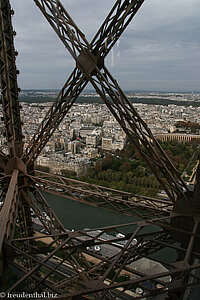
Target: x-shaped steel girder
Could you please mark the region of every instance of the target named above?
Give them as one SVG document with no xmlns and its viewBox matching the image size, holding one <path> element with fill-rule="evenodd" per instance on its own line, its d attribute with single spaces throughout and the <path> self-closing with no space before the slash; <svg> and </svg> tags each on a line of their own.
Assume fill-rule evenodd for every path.
<svg viewBox="0 0 200 300">
<path fill-rule="evenodd" d="M 76 67 L 64 86 L 29 145 L 26 151 L 28 163 L 36 159 L 64 117 L 83 90 L 88 82 L 90 82 L 107 106 L 129 138 L 135 145 L 162 187 L 173 202 L 175 208 L 181 211 L 183 201 L 188 208 L 190 202 L 185 193 L 188 189 L 184 181 L 155 138 L 146 124 L 141 118 L 115 80 L 104 65 L 105 58 L 130 22 L 144 1 L 145 0 L 118 0 L 107 17 L 94 38 L 90 44 L 59 1 L 55 0 L 34 0 L 36 4 L 53 28 L 65 46 L 76 61 Z"/>
</svg>

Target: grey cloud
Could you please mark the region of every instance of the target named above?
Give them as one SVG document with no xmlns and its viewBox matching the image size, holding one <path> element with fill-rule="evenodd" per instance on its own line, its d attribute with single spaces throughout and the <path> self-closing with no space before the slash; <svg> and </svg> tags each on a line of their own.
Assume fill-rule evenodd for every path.
<svg viewBox="0 0 200 300">
<path fill-rule="evenodd" d="M 200 41 L 199 37 L 200 27 L 200 0 L 146 0 L 130 25 L 124 33 L 120 40 L 120 45 L 114 47 L 113 53 L 113 57 L 109 56 L 106 60 L 107 65 L 122 87 L 126 89 L 179 90 L 199 90 L 200 72 Z M 19 79 L 22 88 L 60 88 L 74 67 L 74 62 L 56 35 L 32 0 L 17 0 L 19 1 L 10 0 L 16 12 L 14 19 L 14 26 L 18 34 L 15 41 L 16 47 L 19 53 L 19 57 L 17 63 L 21 72 Z M 115 1 L 113 0 L 62 0 L 63 5 L 84 33 L 89 41 L 91 40 L 111 8 Z"/>
</svg>

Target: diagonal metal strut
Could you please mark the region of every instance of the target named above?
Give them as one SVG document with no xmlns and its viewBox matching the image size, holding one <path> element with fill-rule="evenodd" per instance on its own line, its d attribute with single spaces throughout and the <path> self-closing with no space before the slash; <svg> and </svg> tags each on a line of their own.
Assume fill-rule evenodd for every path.
<svg viewBox="0 0 200 300">
<path fill-rule="evenodd" d="M 35 0 L 35 2 L 60 38 L 75 60 L 79 69 L 91 83 L 128 136 L 132 140 L 143 157 L 146 161 L 162 187 L 173 202 L 175 208 L 180 210 L 182 206 L 176 201 L 180 199 L 189 205 L 190 202 L 185 193 L 188 189 L 177 170 L 164 152 L 146 124 L 140 117 L 115 80 L 104 66 L 104 61 L 105 57 L 108 53 L 144 1 L 117 1 L 113 8 L 90 45 L 84 35 L 79 29 L 59 1 L 41 0 Z M 38 156 L 43 147 L 39 147 L 43 141 L 43 129 L 37 136 L 38 144 L 37 149 L 31 148 L 33 155 Z"/>
</svg>

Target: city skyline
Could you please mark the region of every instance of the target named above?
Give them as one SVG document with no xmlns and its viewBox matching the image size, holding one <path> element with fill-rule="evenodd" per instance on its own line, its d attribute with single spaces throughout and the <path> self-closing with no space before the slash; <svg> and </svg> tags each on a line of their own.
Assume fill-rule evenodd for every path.
<svg viewBox="0 0 200 300">
<path fill-rule="evenodd" d="M 123 89 L 128 90 L 157 91 L 199 91 L 200 73 L 200 42 L 198 38 L 200 26 L 199 16 L 200 8 L 200 3 L 196 0 L 187 1 L 183 0 L 167 1 L 151 0 L 153 1 L 145 1 L 141 8 L 118 43 L 111 52 L 106 60 L 106 64 Z M 74 65 L 74 61 L 57 37 L 34 3 L 34 1 L 23 0 L 16 2 L 12 0 L 11 4 L 16 12 L 13 18 L 13 24 L 17 34 L 15 41 L 15 46 L 19 54 L 17 61 L 17 65 L 20 71 L 20 75 L 18 79 L 19 85 L 22 89 L 60 89 L 73 69 Z M 71 1 L 62 0 L 63 4 L 81 30 L 86 34 L 86 38 L 90 41 L 105 18 L 115 1 L 101 1 L 101 3 L 89 0 L 81 2 L 77 0 Z M 91 89 L 88 84 L 87 89 Z"/>
</svg>

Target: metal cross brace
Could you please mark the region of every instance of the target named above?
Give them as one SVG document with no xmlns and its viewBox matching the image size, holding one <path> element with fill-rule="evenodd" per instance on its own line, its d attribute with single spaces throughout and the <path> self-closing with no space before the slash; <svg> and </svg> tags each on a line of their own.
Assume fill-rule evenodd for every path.
<svg viewBox="0 0 200 300">
<path fill-rule="evenodd" d="M 136 0 L 124 1 L 118 0 L 113 7 L 91 43 L 88 42 L 85 36 L 75 23 L 59 1 L 55 0 L 34 0 L 34 1 L 57 34 L 76 62 L 76 66 L 42 123 L 38 129 L 26 150 L 27 158 L 27 164 L 37 158 L 49 139 L 73 104 L 86 86 L 88 82 L 90 82 L 107 106 L 129 138 L 135 145 L 162 187 L 172 201 L 177 210 L 182 211 L 181 202 L 183 201 L 188 205 L 190 202 L 185 193 L 188 189 L 180 175 L 155 138 L 146 124 L 141 118 L 104 64 L 105 58 L 108 54 L 145 0 Z M 181 199 L 180 203 L 177 199 Z"/>
</svg>

